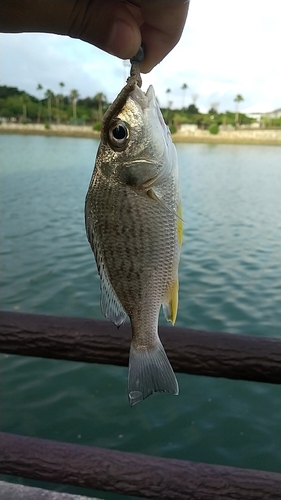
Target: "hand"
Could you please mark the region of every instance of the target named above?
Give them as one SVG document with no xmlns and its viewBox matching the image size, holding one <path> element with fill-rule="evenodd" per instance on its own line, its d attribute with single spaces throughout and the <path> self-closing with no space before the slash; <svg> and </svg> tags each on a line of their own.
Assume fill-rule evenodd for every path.
<svg viewBox="0 0 281 500">
<path fill-rule="evenodd" d="M 189 0 L 46 0 L 0 0 L 0 30 L 6 32 L 42 32 L 59 34 L 81 39 L 123 59 L 129 59 L 136 53 L 142 42 L 145 48 L 145 58 L 141 65 L 141 71 L 147 73 L 168 54 L 180 39 L 185 23 L 188 11 Z"/>
</svg>

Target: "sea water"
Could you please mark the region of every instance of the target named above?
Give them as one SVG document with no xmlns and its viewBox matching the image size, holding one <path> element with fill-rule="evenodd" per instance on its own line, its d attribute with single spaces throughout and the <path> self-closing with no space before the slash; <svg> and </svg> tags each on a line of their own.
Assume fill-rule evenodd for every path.
<svg viewBox="0 0 281 500">
<path fill-rule="evenodd" d="M 280 471 L 280 389 L 275 385 L 178 374 L 181 395 L 156 394 L 130 409 L 127 399 L 127 368 L 121 367 L 5 355 L 1 355 L 1 430 L 18 434 L 186 460 L 273 471 Z M 280 338 L 281 315 L 281 275 L 280 266 L 281 244 L 281 147 L 233 145 L 177 144 L 183 205 L 184 237 L 180 268 L 180 289 L 177 325 L 191 328 Z M 1 152 L 0 189 L 1 216 L 0 235 L 1 309 L 25 312 L 103 319 L 99 303 L 99 281 L 93 255 L 87 240 L 84 227 L 84 200 L 92 172 L 98 141 L 92 139 L 10 135 L 0 135 Z M 88 490 L 55 485 L 62 491 L 90 494 Z M 102 498 L 120 498 L 103 492 L 91 492 Z M 28 484 L 43 486 L 41 482 L 18 480 Z"/>
</svg>

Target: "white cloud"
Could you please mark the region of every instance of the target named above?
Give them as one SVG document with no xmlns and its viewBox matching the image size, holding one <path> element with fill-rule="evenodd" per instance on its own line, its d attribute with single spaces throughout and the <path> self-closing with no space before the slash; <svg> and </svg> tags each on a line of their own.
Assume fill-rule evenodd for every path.
<svg viewBox="0 0 281 500">
<path fill-rule="evenodd" d="M 86 43 L 66 37 L 46 34 L 10 34 L 1 36 L 1 58 L 0 63 L 1 85 L 16 86 L 34 95 L 38 83 L 42 84 L 45 89 L 50 88 L 55 92 L 59 92 L 59 82 L 63 81 L 66 85 L 64 91 L 69 93 L 71 89 L 76 88 L 82 97 L 92 96 L 101 91 L 109 95 L 108 82 L 117 82 L 110 95 L 113 100 L 123 81 L 120 76 L 116 78 L 116 71 L 120 65 L 120 74 L 122 74 L 122 62 L 115 58 Z"/>
<path fill-rule="evenodd" d="M 191 94 L 198 94 L 197 105 L 202 109 L 208 109 L 212 102 L 219 102 L 219 110 L 234 109 L 234 98 L 237 93 L 243 94 L 245 108 L 262 101 L 270 110 L 281 106 L 281 66 L 279 61 L 281 4 L 280 0 L 237 0 L 230 2 L 223 0 L 192 0 L 186 27 L 181 40 L 175 49 L 149 74 L 143 76 L 143 89 L 153 84 L 161 104 L 166 107 L 167 99 L 166 89 L 170 87 L 172 91 L 169 97 L 175 107 L 182 107 L 182 84 L 187 83 L 189 87 L 185 103 L 191 102 Z M 77 88 L 81 96 L 92 96 L 101 91 L 105 93 L 109 100 L 113 100 L 123 84 L 128 70 L 120 60 L 86 43 L 66 37 L 41 34 L 2 34 L 1 39 L 1 56 L 0 65 L 2 85 L 16 86 L 30 93 L 34 93 L 38 83 L 55 91 L 59 91 L 59 81 L 66 82 L 65 92 Z"/>
</svg>

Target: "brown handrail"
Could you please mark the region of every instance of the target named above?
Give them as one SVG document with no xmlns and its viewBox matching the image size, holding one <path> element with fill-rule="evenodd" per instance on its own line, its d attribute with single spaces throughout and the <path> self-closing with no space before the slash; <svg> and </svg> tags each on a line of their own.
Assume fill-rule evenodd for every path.
<svg viewBox="0 0 281 500">
<path fill-rule="evenodd" d="M 160 500 L 281 500 L 281 474 L 263 471 L 252 470 L 178 460 L 155 457 L 139 454 L 98 448 L 10 434 L 0 433 L 0 469 L 1 473 L 40 480 L 132 495 Z"/>
<path fill-rule="evenodd" d="M 64 359 L 96 363 L 104 363 L 124 366 L 128 364 L 129 347 L 131 338 L 131 332 L 129 324 L 125 324 L 119 329 L 108 322 L 89 319 L 36 315 L 1 311 L 0 316 L 0 352 L 59 359 Z M 187 328 L 160 326 L 160 336 L 174 370 L 178 372 L 234 379 L 240 379 L 273 383 L 281 383 L 281 339 L 227 333 L 198 331 Z"/>
</svg>

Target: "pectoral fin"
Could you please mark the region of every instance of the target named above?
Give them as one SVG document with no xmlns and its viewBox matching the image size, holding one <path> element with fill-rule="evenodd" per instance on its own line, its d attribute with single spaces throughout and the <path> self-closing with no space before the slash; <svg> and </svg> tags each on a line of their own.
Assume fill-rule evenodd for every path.
<svg viewBox="0 0 281 500">
<path fill-rule="evenodd" d="M 182 210 L 182 206 L 180 201 L 178 207 L 177 211 L 176 211 L 168 206 L 162 198 L 156 191 L 156 188 L 151 188 L 146 191 L 148 196 L 155 201 L 156 201 L 161 204 L 162 207 L 168 212 L 175 215 L 180 223 L 182 224 L 180 225 L 181 231 L 181 238 L 182 236 L 183 227 Z"/>
</svg>

